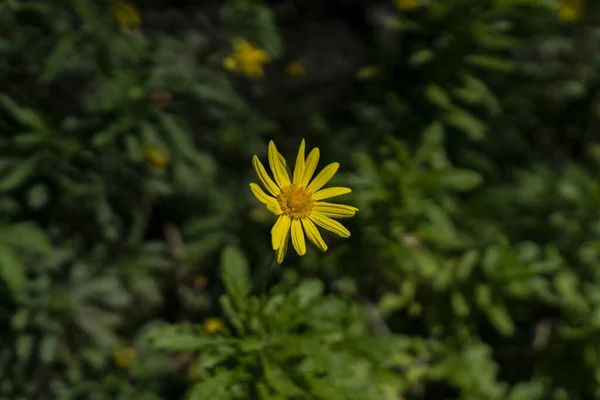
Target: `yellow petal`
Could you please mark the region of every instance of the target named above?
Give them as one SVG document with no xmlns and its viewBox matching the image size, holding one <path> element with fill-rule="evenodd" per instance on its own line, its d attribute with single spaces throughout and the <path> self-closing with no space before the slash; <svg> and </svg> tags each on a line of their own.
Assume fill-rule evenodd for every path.
<svg viewBox="0 0 600 400">
<path fill-rule="evenodd" d="M 258 177 L 262 184 L 273 196 L 277 196 L 280 192 L 280 190 L 267 173 L 264 167 L 255 154 L 252 161 L 254 169 Z"/>
<path fill-rule="evenodd" d="M 292 174 L 286 160 L 285 159 L 282 154 L 278 152 L 278 157 L 282 165 L 283 165 L 288 177 L 291 177 L 292 175 Z"/>
<path fill-rule="evenodd" d="M 276 260 L 278 264 L 282 263 L 287 251 L 290 233 L 290 229 L 287 229 L 276 252 Z"/>
<path fill-rule="evenodd" d="M 253 47 L 251 43 L 244 39 L 235 39 L 233 45 L 234 52 L 240 52 L 240 53 L 248 51 L 252 49 Z"/>
<path fill-rule="evenodd" d="M 288 175 L 285 169 L 284 163 L 282 164 L 274 142 L 270 140 L 268 150 L 268 154 L 270 167 L 274 175 L 275 180 L 279 187 L 282 188 L 290 185 L 291 183 Z"/>
<path fill-rule="evenodd" d="M 223 63 L 223 67 L 227 70 L 231 71 L 235 71 L 239 70 L 239 62 L 233 56 L 229 56 L 224 59 Z"/>
<path fill-rule="evenodd" d="M 289 232 L 291 223 L 291 219 L 287 216 L 281 214 L 278 219 L 274 225 L 271 231 L 271 235 L 272 245 L 273 250 L 277 250 L 281 245 L 283 239 Z"/>
<path fill-rule="evenodd" d="M 306 189 L 310 192 L 314 192 L 322 188 L 326 184 L 330 181 L 337 171 L 339 167 L 339 163 L 335 162 L 326 166 L 315 178 Z"/>
<path fill-rule="evenodd" d="M 350 233 L 343 225 L 336 221 L 318 212 L 313 211 L 309 218 L 318 225 L 332 232 L 337 234 L 342 237 L 346 238 L 350 237 Z"/>
<path fill-rule="evenodd" d="M 328 248 L 316 226 L 314 224 L 310 219 L 303 219 L 302 224 L 309 240 L 322 251 L 325 252 Z"/>
<path fill-rule="evenodd" d="M 318 191 L 312 195 L 313 200 L 322 200 L 350 193 L 352 191 L 350 188 L 342 187 L 332 187 L 324 189 Z"/>
<path fill-rule="evenodd" d="M 291 226 L 291 232 L 292 242 L 295 249 L 298 254 L 302 256 L 306 254 L 306 247 L 304 234 L 300 220 L 293 220 Z"/>
<path fill-rule="evenodd" d="M 335 218 L 346 218 L 354 216 L 358 209 L 355 207 L 346 205 L 336 204 L 324 202 L 315 203 L 314 211 L 322 214 L 328 217 Z"/>
<path fill-rule="evenodd" d="M 266 194 L 260 187 L 260 186 L 254 183 L 250 183 L 250 187 L 252 192 L 257 199 L 261 202 L 266 205 L 268 209 L 276 215 L 281 215 L 282 211 L 279 204 L 275 198 Z"/>
<path fill-rule="evenodd" d="M 305 165 L 304 173 L 300 184 L 302 187 L 306 187 L 311 179 L 317 167 L 320 153 L 318 148 L 314 148 L 309 154 L 306 160 Z"/>
<path fill-rule="evenodd" d="M 302 139 L 298 153 L 294 169 L 293 176 L 293 184 L 299 184 L 303 176 L 304 171 L 305 157 L 305 141 L 306 140 Z"/>
</svg>

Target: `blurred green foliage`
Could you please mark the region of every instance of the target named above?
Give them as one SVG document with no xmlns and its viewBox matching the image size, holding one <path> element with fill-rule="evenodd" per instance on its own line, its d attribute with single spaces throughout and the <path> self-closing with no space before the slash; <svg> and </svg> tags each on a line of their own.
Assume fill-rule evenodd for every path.
<svg viewBox="0 0 600 400">
<path fill-rule="evenodd" d="M 332 1 L 328 2 L 235 0 L 220 2 L 2 0 L 0 8 L 0 399 L 381 400 L 443 399 L 571 400 L 600 398 L 600 73 L 600 9 L 596 3 L 572 0 L 460 0 Z M 264 155 L 270 138 L 290 158 L 303 137 L 320 149 L 323 162 L 339 161 L 343 167 L 334 182 L 354 189 L 347 201 L 361 210 L 348 224 L 352 237 L 346 241 L 332 239 L 327 253 L 311 249 L 304 258 L 290 254 L 282 266 L 274 267 L 269 237 L 272 215 L 250 195 L 252 154 Z"/>
</svg>

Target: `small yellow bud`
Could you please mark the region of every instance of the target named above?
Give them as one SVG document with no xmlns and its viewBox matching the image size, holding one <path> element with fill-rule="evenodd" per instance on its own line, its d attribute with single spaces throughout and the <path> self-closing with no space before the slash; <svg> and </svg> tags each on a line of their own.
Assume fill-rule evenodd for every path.
<svg viewBox="0 0 600 400">
<path fill-rule="evenodd" d="M 287 64 L 286 69 L 285 69 L 287 74 L 293 77 L 302 77 L 306 76 L 306 71 L 303 65 L 297 62 L 291 62 Z"/>
<path fill-rule="evenodd" d="M 152 166 L 161 169 L 168 165 L 169 161 L 168 157 L 155 146 L 146 146 L 144 150 L 144 156 L 147 162 Z"/>
<path fill-rule="evenodd" d="M 141 22 L 141 18 L 139 13 L 137 9 L 131 4 L 123 1 L 117 0 L 112 3 L 111 9 L 113 18 L 120 27 L 125 30 L 138 30 L 140 26 Z"/>
<path fill-rule="evenodd" d="M 579 20 L 583 16 L 584 6 L 584 0 L 559 0 L 557 5 L 558 9 L 558 15 L 561 20 L 565 22 L 573 22 Z"/>
<path fill-rule="evenodd" d="M 131 347 L 118 347 L 113 352 L 113 360 L 115 364 L 119 367 L 124 368 L 128 367 L 136 361 L 137 357 L 137 352 L 135 348 Z"/>
<path fill-rule="evenodd" d="M 204 321 L 204 329 L 207 333 L 211 334 L 215 334 L 222 330 L 223 329 L 223 325 L 222 321 L 218 318 L 209 318 Z"/>
<path fill-rule="evenodd" d="M 397 9 L 403 11 L 411 11 L 416 9 L 420 7 L 420 4 L 418 0 L 394 0 L 394 3 Z"/>
</svg>

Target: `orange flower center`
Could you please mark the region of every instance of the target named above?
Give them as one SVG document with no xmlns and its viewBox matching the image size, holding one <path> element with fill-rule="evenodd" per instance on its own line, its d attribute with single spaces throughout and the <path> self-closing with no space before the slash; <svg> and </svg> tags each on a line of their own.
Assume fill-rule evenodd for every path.
<svg viewBox="0 0 600 400">
<path fill-rule="evenodd" d="M 312 212 L 314 205 L 314 201 L 311 196 L 311 195 L 305 188 L 294 185 L 290 185 L 282 189 L 280 194 L 277 196 L 277 200 L 281 208 L 284 215 L 286 215 L 295 220 L 307 218 Z"/>
</svg>

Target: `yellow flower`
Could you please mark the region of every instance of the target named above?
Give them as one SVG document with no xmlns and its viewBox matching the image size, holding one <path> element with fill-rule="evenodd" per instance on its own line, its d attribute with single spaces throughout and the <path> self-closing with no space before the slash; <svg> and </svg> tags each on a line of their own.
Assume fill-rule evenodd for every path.
<svg viewBox="0 0 600 400">
<path fill-rule="evenodd" d="M 137 357 L 137 352 L 135 348 L 131 347 L 118 347 L 113 352 L 113 359 L 116 365 L 122 368 L 127 368 L 136 361 Z"/>
<path fill-rule="evenodd" d="M 294 170 L 292 175 L 283 156 L 278 152 L 274 143 L 270 141 L 268 149 L 268 156 L 270 168 L 273 173 L 275 181 L 271 179 L 255 154 L 253 158 L 253 166 L 260 181 L 270 194 L 266 194 L 256 183 L 250 183 L 250 188 L 256 198 L 266 205 L 267 209 L 279 217 L 271 230 L 272 249 L 276 251 L 276 257 L 277 263 L 281 264 L 286 254 L 290 236 L 294 247 L 297 253 L 302 256 L 306 253 L 305 233 L 309 240 L 322 251 L 326 251 L 327 247 L 315 224 L 340 236 L 346 238 L 350 237 L 350 232 L 341 224 L 331 218 L 345 218 L 354 216 L 358 209 L 351 206 L 329 203 L 321 201 L 330 198 L 350 193 L 352 189 L 344 187 L 333 187 L 320 190 L 336 174 L 340 164 L 336 162 L 328 165 L 310 182 L 316 169 L 320 154 L 318 148 L 314 148 L 305 160 L 305 142 L 303 138 L 298 153 Z"/>
<path fill-rule="evenodd" d="M 558 14 L 560 19 L 566 22 L 572 22 L 578 20 L 582 17 L 584 9 L 584 0 L 558 0 Z"/>
<path fill-rule="evenodd" d="M 215 334 L 222 330 L 223 329 L 223 325 L 222 321 L 218 318 L 209 318 L 204 321 L 204 329 L 207 333 L 211 334 Z"/>
<path fill-rule="evenodd" d="M 263 65 L 271 60 L 267 52 L 244 39 L 237 39 L 233 45 L 233 53 L 224 59 L 223 63 L 223 67 L 227 70 L 240 73 L 252 78 L 260 77 L 264 76 Z"/>
<path fill-rule="evenodd" d="M 394 3 L 397 9 L 403 11 L 410 11 L 416 9 L 420 7 L 420 4 L 418 0 L 394 0 Z"/>
<path fill-rule="evenodd" d="M 306 75 L 306 71 L 303 65 L 297 62 L 291 62 L 287 64 L 286 69 L 286 73 L 291 76 L 296 77 L 302 77 Z"/>
<path fill-rule="evenodd" d="M 123 1 L 117 0 L 112 3 L 111 7 L 112 15 L 114 19 L 121 28 L 125 30 L 138 30 L 140 25 L 141 21 L 140 15 L 138 11 L 132 4 Z"/>
<path fill-rule="evenodd" d="M 146 146 L 144 150 L 144 156 L 147 162 L 154 167 L 162 169 L 170 162 L 167 156 L 155 146 Z"/>
</svg>

